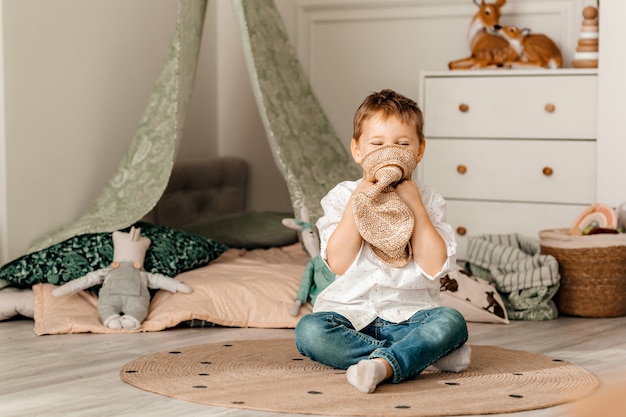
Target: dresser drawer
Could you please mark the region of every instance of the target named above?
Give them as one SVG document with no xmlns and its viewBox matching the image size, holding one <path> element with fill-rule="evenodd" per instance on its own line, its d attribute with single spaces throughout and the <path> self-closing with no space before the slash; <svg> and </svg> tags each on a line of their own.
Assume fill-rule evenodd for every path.
<svg viewBox="0 0 626 417">
<path fill-rule="evenodd" d="M 488 76 L 426 77 L 423 83 L 423 99 L 426 137 L 527 138 L 580 139 L 596 139 L 596 75 L 567 75 Z M 466 111 L 461 110 L 461 106 L 467 106 Z"/>
<path fill-rule="evenodd" d="M 435 189 L 446 198 L 481 200 L 490 200 L 528 202 L 542 202 L 576 204 L 590 204 L 596 201 L 596 149 L 594 141 L 514 140 L 435 139 L 429 139 L 427 143 L 426 150 L 421 169 L 423 181 Z"/>
<path fill-rule="evenodd" d="M 574 221 L 589 205 L 582 205 L 530 204 L 526 203 L 482 202 L 447 200 L 447 221 L 457 233 L 456 237 L 458 245 L 457 259 L 465 260 L 468 241 L 471 236 L 490 234 L 500 234 L 519 233 L 523 235 L 538 239 L 538 234 L 541 230 L 557 228 L 570 228 Z M 459 229 L 464 234 L 458 234 Z"/>
</svg>

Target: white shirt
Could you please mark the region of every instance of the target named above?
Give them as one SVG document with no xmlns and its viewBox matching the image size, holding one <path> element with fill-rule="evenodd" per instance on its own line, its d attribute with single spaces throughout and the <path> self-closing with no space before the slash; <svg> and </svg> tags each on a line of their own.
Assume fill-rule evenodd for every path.
<svg viewBox="0 0 626 417">
<path fill-rule="evenodd" d="M 360 250 L 353 263 L 343 275 L 337 275 L 335 281 L 319 294 L 314 305 L 313 312 L 332 311 L 341 314 L 349 320 L 358 331 L 378 317 L 391 322 L 398 323 L 408 319 L 418 311 L 439 306 L 440 285 L 439 278 L 444 276 L 454 268 L 456 253 L 456 243 L 451 226 L 445 222 L 446 213 L 445 202 L 442 196 L 429 187 L 419 183 L 418 185 L 424 205 L 433 224 L 444 240 L 447 250 L 447 259 L 441 270 L 433 276 L 429 275 L 413 260 L 403 267 L 398 268 L 387 265 L 375 256 L 367 243 L 363 242 Z M 317 222 L 320 238 L 322 260 L 327 260 L 326 251 L 328 241 L 338 224 L 353 192 L 362 180 L 340 182 L 320 201 L 325 214 Z"/>
</svg>

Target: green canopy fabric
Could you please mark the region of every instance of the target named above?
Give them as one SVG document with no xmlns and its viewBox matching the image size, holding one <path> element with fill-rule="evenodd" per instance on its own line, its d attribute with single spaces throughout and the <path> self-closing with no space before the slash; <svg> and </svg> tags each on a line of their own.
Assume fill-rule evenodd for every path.
<svg viewBox="0 0 626 417">
<path fill-rule="evenodd" d="M 206 0 L 179 0 L 177 27 L 170 47 L 168 56 L 128 150 L 116 173 L 92 206 L 85 214 L 74 223 L 38 240 L 29 247 L 29 252 L 37 251 L 74 236 L 87 233 L 110 232 L 130 226 L 151 210 L 160 198 L 168 182 L 186 114 L 195 77 L 206 4 Z"/>
<path fill-rule="evenodd" d="M 272 0 L 234 0 L 233 4 L 237 17 L 246 60 L 256 100 L 277 165 L 281 170 L 287 184 L 295 214 L 299 215 L 303 207 L 307 209 L 313 225 L 322 214 L 320 199 L 340 181 L 359 178 L 362 174 L 361 169 L 355 164 L 336 134 L 314 93 L 306 75 L 287 36 L 284 23 Z"/>
</svg>

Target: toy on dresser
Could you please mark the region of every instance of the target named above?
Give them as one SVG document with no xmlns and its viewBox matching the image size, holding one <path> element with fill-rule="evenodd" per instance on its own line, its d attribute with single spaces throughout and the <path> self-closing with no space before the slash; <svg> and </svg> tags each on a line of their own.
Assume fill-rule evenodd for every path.
<svg viewBox="0 0 626 417">
<path fill-rule="evenodd" d="M 579 38 L 577 47 L 573 57 L 572 64 L 574 68 L 598 68 L 599 34 L 599 26 L 598 11 L 596 7 L 588 6 L 583 11 L 583 20 L 581 32 Z"/>
<path fill-rule="evenodd" d="M 515 26 L 498 26 L 496 33 L 506 39 L 510 46 L 514 51 L 515 59 L 504 62 L 502 66 L 506 68 L 562 68 L 562 55 L 556 44 L 547 36 L 543 34 L 534 34 L 527 28 L 521 29 Z"/>
<path fill-rule="evenodd" d="M 507 0 L 497 0 L 493 3 L 487 3 L 483 0 L 473 0 L 479 9 L 470 22 L 468 34 L 468 41 L 471 53 L 469 57 L 449 62 L 448 66 L 450 70 L 469 69 L 522 68 L 561 68 L 563 59 L 560 50 L 553 40 L 546 35 L 533 33 L 527 28 L 521 29 L 515 26 L 501 26 L 499 21 L 502 5 L 503 7 Z"/>
<path fill-rule="evenodd" d="M 508 42 L 504 39 L 495 33 L 495 28 L 499 25 L 500 11 L 501 7 L 506 3 L 506 0 L 498 0 L 493 3 L 488 3 L 483 0 L 474 0 L 474 2 L 479 9 L 473 17 L 470 23 L 467 36 L 467 40 L 471 54 L 469 57 L 449 62 L 448 67 L 452 70 L 483 68 L 493 67 L 515 58 L 508 55 L 511 51 L 508 47 Z"/>
<path fill-rule="evenodd" d="M 109 267 L 93 271 L 82 277 L 64 284 L 53 291 L 53 295 L 58 297 L 77 292 L 98 285 L 102 284 L 98 297 L 98 310 L 104 326 L 113 329 L 120 329 L 135 330 L 140 328 L 141 324 L 148 314 L 150 299 L 149 288 L 162 289 L 172 292 L 192 293 L 192 289 L 184 283 L 161 274 L 150 273 L 142 269 L 146 252 L 151 243 L 150 239 L 140 236 L 140 229 L 132 227 L 128 233 L 117 231 L 112 233 L 114 250 L 113 261 Z"/>
</svg>

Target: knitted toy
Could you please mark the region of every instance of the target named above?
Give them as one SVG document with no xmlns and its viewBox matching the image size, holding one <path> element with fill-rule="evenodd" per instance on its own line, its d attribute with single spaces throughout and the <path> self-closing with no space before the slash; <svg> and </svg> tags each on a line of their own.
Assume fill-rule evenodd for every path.
<svg viewBox="0 0 626 417">
<path fill-rule="evenodd" d="M 412 252 L 410 242 L 414 227 L 414 218 L 412 212 L 395 190 L 395 186 L 404 179 L 411 178 L 412 174 L 418 163 L 417 157 L 403 146 L 397 145 L 389 145 L 378 148 L 364 156 L 361 164 L 363 169 L 365 178 L 373 178 L 377 181 L 373 186 L 354 195 L 352 200 L 354 218 L 361 235 L 368 244 L 375 255 L 384 262 L 395 267 L 401 267 L 407 264 L 412 257 Z"/>
<path fill-rule="evenodd" d="M 302 305 L 309 301 L 313 305 L 319 293 L 335 280 L 335 274 L 332 273 L 320 256 L 319 240 L 313 229 L 313 225 L 310 223 L 309 212 L 304 206 L 301 210 L 301 220 L 291 219 L 283 219 L 282 222 L 286 227 L 300 231 L 303 244 L 307 252 L 312 258 L 307 264 L 301 280 L 300 286 L 294 302 L 291 306 L 289 312 L 294 317 L 298 315 Z"/>
<path fill-rule="evenodd" d="M 146 252 L 151 242 L 147 237 L 141 237 L 139 228 L 132 227 L 129 233 L 118 231 L 112 233 L 114 250 L 113 261 L 109 267 L 91 272 L 82 277 L 67 283 L 53 290 L 52 294 L 57 297 L 83 290 L 96 285 L 102 284 L 98 297 L 98 310 L 104 326 L 113 329 L 125 329 L 132 330 L 139 329 L 143 320 L 147 317 L 150 301 L 149 288 L 158 289 L 163 289 L 173 292 L 191 293 L 192 289 L 183 283 L 161 274 L 154 274 L 143 270 L 143 264 Z"/>
</svg>

